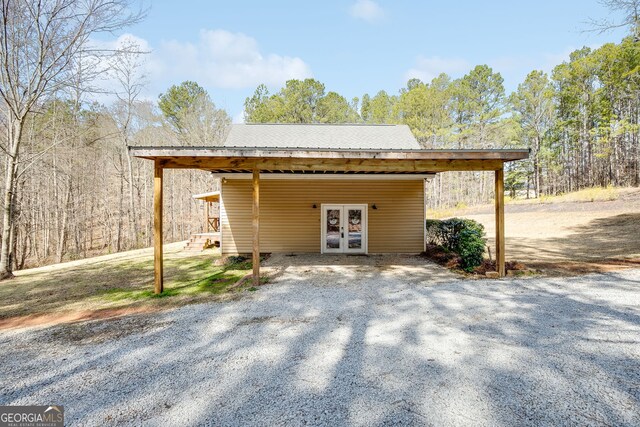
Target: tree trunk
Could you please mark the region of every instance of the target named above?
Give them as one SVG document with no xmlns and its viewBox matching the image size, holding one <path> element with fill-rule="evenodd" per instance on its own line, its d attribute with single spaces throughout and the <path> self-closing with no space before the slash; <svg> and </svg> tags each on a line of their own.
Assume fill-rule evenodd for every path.
<svg viewBox="0 0 640 427">
<path fill-rule="evenodd" d="M 540 198 L 540 167 L 539 156 L 541 144 L 541 137 L 538 135 L 536 135 L 535 149 L 535 153 L 533 153 L 534 175 L 534 198 Z"/>
<path fill-rule="evenodd" d="M 127 162 L 128 184 L 129 199 L 130 223 L 130 228 L 131 238 L 133 239 L 136 249 L 140 247 L 140 236 L 139 229 L 137 212 L 135 208 L 134 176 L 131 156 L 125 145 L 124 150 L 124 155 Z"/>
<path fill-rule="evenodd" d="M 6 168 L 4 194 L 4 212 L 0 250 L 0 280 L 13 277 L 12 255 L 13 247 L 12 242 L 13 238 L 14 218 L 14 193 L 16 185 L 16 176 L 17 156 L 23 129 L 23 120 L 15 119 L 8 127 L 8 144 L 9 152 L 6 158 Z"/>
<path fill-rule="evenodd" d="M 115 252 L 119 252 L 122 248 L 122 232 L 123 204 L 122 200 L 123 196 L 123 182 L 124 180 L 122 174 L 120 174 L 118 209 L 117 227 L 115 247 Z"/>
<path fill-rule="evenodd" d="M 61 263 L 66 250 L 66 246 L 68 237 L 68 215 L 69 207 L 71 199 L 72 182 L 70 177 L 67 191 L 65 197 L 65 201 L 63 205 L 62 217 L 59 226 L 59 236 L 57 240 L 56 257 L 56 262 Z"/>
</svg>

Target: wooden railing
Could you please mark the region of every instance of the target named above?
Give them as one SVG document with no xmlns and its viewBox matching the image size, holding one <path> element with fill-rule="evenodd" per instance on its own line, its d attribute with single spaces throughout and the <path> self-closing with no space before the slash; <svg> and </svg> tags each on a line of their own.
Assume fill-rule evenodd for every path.
<svg viewBox="0 0 640 427">
<path fill-rule="evenodd" d="M 207 221 L 208 225 L 208 228 L 207 232 L 220 232 L 220 218 L 218 217 L 208 217 Z"/>
</svg>

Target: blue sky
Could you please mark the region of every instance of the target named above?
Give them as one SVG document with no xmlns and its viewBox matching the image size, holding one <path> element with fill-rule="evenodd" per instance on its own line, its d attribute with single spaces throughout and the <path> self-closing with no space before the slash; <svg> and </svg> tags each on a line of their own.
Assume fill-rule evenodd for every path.
<svg viewBox="0 0 640 427">
<path fill-rule="evenodd" d="M 477 64 L 487 64 L 503 74 L 507 91 L 513 90 L 529 71 L 536 69 L 548 71 L 567 58 L 570 52 L 585 45 L 595 47 L 607 42 L 618 42 L 624 34 L 620 31 L 601 35 L 584 32 L 587 19 L 609 17 L 608 12 L 595 0 L 517 1 L 428 1 L 343 0 L 307 2 L 282 0 L 260 1 L 173 1 L 150 1 L 150 10 L 144 22 L 127 29 L 126 37 L 132 37 L 152 53 L 147 55 L 145 67 L 149 84 L 143 96 L 154 98 L 173 84 L 189 79 L 194 80 L 207 89 L 215 103 L 226 110 L 236 121 L 240 118 L 245 98 L 251 95 L 259 83 L 266 83 L 272 91 L 278 89 L 287 79 L 313 77 L 324 83 L 327 91 L 333 90 L 349 98 L 367 93 L 373 95 L 381 89 L 394 94 L 413 76 L 427 81 L 442 71 L 456 77 L 462 76 Z"/>
</svg>

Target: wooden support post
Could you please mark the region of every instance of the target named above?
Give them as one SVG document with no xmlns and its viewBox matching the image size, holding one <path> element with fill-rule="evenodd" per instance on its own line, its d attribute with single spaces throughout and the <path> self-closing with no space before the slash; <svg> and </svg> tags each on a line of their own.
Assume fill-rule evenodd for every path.
<svg viewBox="0 0 640 427">
<path fill-rule="evenodd" d="M 505 264 L 505 250 L 504 227 L 504 172 L 503 167 L 495 171 L 495 210 L 496 232 L 495 241 L 496 239 L 496 270 L 501 278 L 506 275 Z"/>
<path fill-rule="evenodd" d="M 260 173 L 259 169 L 255 168 L 253 170 L 253 193 L 252 216 L 252 226 L 253 248 L 252 260 L 253 266 L 253 286 L 260 286 L 260 256 L 259 233 L 260 224 L 259 215 L 259 189 Z"/>
<path fill-rule="evenodd" d="M 204 200 L 204 226 L 204 233 L 208 233 L 209 231 L 209 202 L 206 200 Z"/>
<path fill-rule="evenodd" d="M 163 166 L 156 160 L 154 171 L 154 293 L 159 294 L 163 292 Z"/>
</svg>

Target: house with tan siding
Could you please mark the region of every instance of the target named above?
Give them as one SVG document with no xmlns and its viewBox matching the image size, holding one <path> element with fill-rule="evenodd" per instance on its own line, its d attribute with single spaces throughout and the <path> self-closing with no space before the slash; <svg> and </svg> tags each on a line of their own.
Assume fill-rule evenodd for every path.
<svg viewBox="0 0 640 427">
<path fill-rule="evenodd" d="M 154 161 L 154 284 L 156 294 L 163 290 L 163 201 L 163 170 L 167 168 L 187 168 L 208 171 L 220 179 L 220 190 L 195 196 L 201 200 L 218 201 L 219 222 L 212 221 L 206 209 L 205 222 L 219 225 L 215 233 L 223 254 L 252 253 L 254 283 L 259 284 L 260 253 L 378 254 L 383 253 L 419 253 L 425 249 L 425 184 L 437 173 L 448 171 L 495 171 L 496 255 L 498 273 L 504 276 L 504 163 L 528 158 L 528 151 L 520 149 L 444 150 L 422 149 L 407 125 L 321 124 L 239 124 L 231 126 L 222 145 L 195 147 L 129 147 L 132 155 Z"/>
<path fill-rule="evenodd" d="M 330 171 L 293 173 L 287 170 L 275 170 L 261 174 L 260 200 L 261 220 L 260 235 L 261 251 L 271 253 L 281 252 L 290 253 L 419 253 L 424 250 L 425 183 L 433 174 L 416 173 L 392 174 L 361 174 Z M 223 147 L 231 149 L 259 148 L 264 149 L 325 150 L 419 150 L 420 146 L 406 125 L 246 124 L 232 125 Z M 220 201 L 221 246 L 223 254 L 239 254 L 252 252 L 252 197 L 252 173 L 223 173 L 216 174 L 220 179 L 221 196 Z"/>
</svg>

